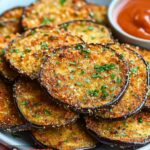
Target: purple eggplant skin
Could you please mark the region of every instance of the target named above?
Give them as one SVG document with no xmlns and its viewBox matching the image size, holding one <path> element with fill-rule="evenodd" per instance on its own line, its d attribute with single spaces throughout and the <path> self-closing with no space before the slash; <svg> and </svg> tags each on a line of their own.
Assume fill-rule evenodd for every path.
<svg viewBox="0 0 150 150">
<path fill-rule="evenodd" d="M 19 77 L 15 82 L 13 88 L 13 95 L 14 103 L 21 118 L 24 122 L 26 122 L 27 125 L 28 123 L 29 128 L 43 129 L 52 127 L 53 128 L 58 128 L 62 126 L 63 125 L 54 125 L 56 126 L 52 125 L 46 125 L 48 126 L 44 125 L 38 125 L 31 122 L 26 118 L 20 110 L 18 104 L 17 105 L 16 91 L 15 93 L 16 89 L 16 84 L 20 79 Z M 76 120 L 80 117 L 77 115 L 78 116 L 73 119 L 67 122 L 64 126 L 66 126 L 75 122 L 76 122 Z M 28 83 L 31 79 L 27 78 L 23 78 L 24 81 L 25 79 Z M 37 82 L 36 78 L 35 80 L 32 80 L 36 82 Z M 49 95 L 47 93 L 44 94 Z M 43 91 L 44 93 L 44 90 Z"/>
<path fill-rule="evenodd" d="M 96 133 L 89 129 L 86 129 L 89 134 L 94 138 L 101 143 L 112 146 L 121 147 L 126 147 L 124 148 L 129 147 L 134 147 L 138 148 L 146 145 L 150 143 L 150 139 L 146 141 L 142 142 L 132 142 L 134 143 L 128 142 L 122 142 L 115 140 L 110 140 L 106 138 L 99 137 Z"/>
<path fill-rule="evenodd" d="M 99 109 L 106 108 L 108 108 L 112 105 L 118 103 L 121 98 L 124 94 L 125 92 L 128 87 L 129 83 L 129 76 L 130 72 L 129 74 L 130 70 L 129 72 L 129 66 L 126 60 L 124 60 L 122 61 L 126 64 L 127 68 L 127 72 L 125 76 L 126 76 L 126 82 L 124 86 L 118 96 L 116 97 L 115 98 L 113 101 L 107 104 L 106 104 L 103 106 L 95 108 L 79 108 L 68 104 L 60 101 L 58 99 L 54 99 L 50 94 L 46 87 L 43 85 L 41 79 L 40 79 L 43 73 L 41 68 L 41 70 L 39 76 L 38 81 L 43 89 L 44 89 L 46 93 L 48 93 L 49 96 L 52 101 L 53 101 L 58 105 L 66 107 L 64 108 L 69 108 L 76 112 L 77 112 L 81 114 L 93 115 L 93 112 Z M 71 47 L 69 46 L 65 46 L 54 50 L 54 53 L 60 50 L 61 50 Z M 95 45 L 93 46 L 97 45 L 104 46 L 102 47 L 108 48 L 108 46 L 107 45 L 99 44 L 90 43 L 89 45 Z M 115 52 L 116 51 L 112 49 L 110 50 L 116 54 L 116 56 L 120 57 L 120 55 L 119 54 Z M 50 58 L 48 57 L 47 57 L 42 65 L 46 64 L 44 63 Z M 85 45 L 87 44 L 83 43 L 81 44 Z M 74 46 L 76 45 L 71 45 Z"/>
<path fill-rule="evenodd" d="M 112 118 L 105 118 L 101 116 L 97 116 L 93 114 L 93 117 L 98 120 L 114 121 L 119 121 L 124 120 L 138 113 L 143 109 L 150 111 L 150 108 L 148 108 L 144 106 L 147 100 L 148 94 L 148 88 L 150 84 L 150 78 L 149 73 L 150 75 L 150 69 L 148 64 L 145 60 L 140 54 L 136 52 L 131 49 L 128 49 L 137 55 L 143 62 L 144 63 L 147 70 L 147 88 L 145 92 L 145 96 L 142 103 L 141 104 L 136 110 L 134 110 L 131 112 L 121 117 L 115 118 L 116 117 Z M 108 108 L 110 108 L 109 106 Z"/>
</svg>

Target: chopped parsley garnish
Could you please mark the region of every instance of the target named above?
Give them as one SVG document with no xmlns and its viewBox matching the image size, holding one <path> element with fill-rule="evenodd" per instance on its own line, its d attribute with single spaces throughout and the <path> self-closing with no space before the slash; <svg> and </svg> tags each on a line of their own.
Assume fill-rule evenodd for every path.
<svg viewBox="0 0 150 150">
<path fill-rule="evenodd" d="M 31 52 L 31 49 L 29 48 L 25 48 L 26 53 L 27 52 Z"/>
<path fill-rule="evenodd" d="M 19 53 L 20 50 L 18 49 L 11 49 L 10 52 L 13 53 Z"/>
<path fill-rule="evenodd" d="M 81 70 L 81 75 L 86 74 L 86 71 L 85 70 Z"/>
<path fill-rule="evenodd" d="M 44 112 L 46 115 L 51 115 L 51 112 L 49 110 L 45 109 Z"/>
<path fill-rule="evenodd" d="M 95 97 L 99 96 L 99 90 L 89 90 L 87 91 L 88 95 Z"/>
<path fill-rule="evenodd" d="M 102 85 L 104 86 L 101 86 L 102 97 L 105 98 L 110 95 L 109 94 L 107 91 L 108 86 L 106 85 Z"/>
<path fill-rule="evenodd" d="M 91 50 L 87 49 L 88 50 L 82 49 L 81 52 L 86 54 L 90 54 L 91 52 Z"/>
<path fill-rule="evenodd" d="M 57 65 L 61 64 L 58 60 L 56 63 Z"/>
<path fill-rule="evenodd" d="M 77 87 L 78 86 L 82 86 L 82 83 L 80 82 L 76 82 Z"/>
<path fill-rule="evenodd" d="M 20 104 L 26 106 L 30 103 L 28 101 L 24 101 Z"/>
<path fill-rule="evenodd" d="M 45 42 L 41 42 L 40 45 L 41 45 L 41 49 L 44 50 L 44 49 L 47 50 L 49 49 L 48 44 Z"/>
<path fill-rule="evenodd" d="M 50 18 L 50 19 L 46 17 L 44 17 L 42 23 L 42 25 L 47 25 L 54 21 L 54 18 Z"/>
<path fill-rule="evenodd" d="M 90 79 L 86 79 L 88 78 L 84 79 L 85 82 L 89 84 L 90 83 L 91 83 Z"/>
<path fill-rule="evenodd" d="M 92 74 L 92 76 L 90 77 L 95 78 L 103 78 L 101 75 L 97 74 Z"/>
<path fill-rule="evenodd" d="M 31 35 L 34 35 L 36 32 L 36 30 L 32 30 L 31 33 Z"/>
<path fill-rule="evenodd" d="M 69 62 L 70 65 L 77 65 L 77 62 Z"/>
<path fill-rule="evenodd" d="M 59 37 L 55 36 L 50 36 L 49 39 L 50 40 L 52 41 L 57 39 Z"/>
<path fill-rule="evenodd" d="M 79 44 L 78 44 L 74 47 L 78 50 L 81 50 L 85 47 L 83 45 Z"/>
<path fill-rule="evenodd" d="M 143 123 L 143 118 L 141 116 L 138 120 L 139 123 Z"/>
<path fill-rule="evenodd" d="M 91 25 L 90 27 L 89 25 L 88 30 L 92 30 L 91 31 L 94 29 Z"/>
<path fill-rule="evenodd" d="M 137 68 L 131 68 L 130 71 L 132 74 L 136 74 L 138 72 L 139 68 L 140 67 L 135 67 Z"/>
<path fill-rule="evenodd" d="M 66 0 L 59 0 L 61 5 L 63 6 L 65 4 Z"/>
<path fill-rule="evenodd" d="M 119 58 L 122 59 L 124 59 L 124 55 L 122 54 L 120 54 Z"/>
<path fill-rule="evenodd" d="M 65 23 L 61 25 L 61 29 L 62 28 L 66 31 L 67 31 L 69 24 L 67 23 Z"/>
<path fill-rule="evenodd" d="M 116 81 L 117 84 L 119 84 L 123 81 L 122 80 L 121 78 L 117 78 Z"/>
<path fill-rule="evenodd" d="M 115 79 L 116 75 L 114 74 L 112 74 L 110 75 L 111 79 Z"/>
<path fill-rule="evenodd" d="M 100 73 L 106 71 L 112 70 L 116 68 L 115 64 L 111 64 L 113 63 L 109 64 L 106 64 L 102 66 L 96 65 L 95 64 L 94 68 L 96 71 L 96 72 Z"/>
</svg>

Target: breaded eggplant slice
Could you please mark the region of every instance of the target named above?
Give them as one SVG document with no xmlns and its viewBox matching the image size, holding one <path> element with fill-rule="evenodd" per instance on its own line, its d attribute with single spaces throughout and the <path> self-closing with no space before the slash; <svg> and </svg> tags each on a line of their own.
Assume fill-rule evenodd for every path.
<svg viewBox="0 0 150 150">
<path fill-rule="evenodd" d="M 19 33 L 21 32 L 20 23 L 19 21 L 8 21 L 6 22 L 0 22 L 0 35 L 7 37 L 9 37 L 10 34 L 14 34 Z"/>
<path fill-rule="evenodd" d="M 11 82 L 15 80 L 18 76 L 18 73 L 12 69 L 11 69 L 9 65 L 4 58 L 5 50 L 8 46 L 8 44 L 12 39 L 16 37 L 16 35 L 10 35 L 10 36 L 6 38 L 7 37 L 0 36 L 0 75 L 6 79 L 7 81 Z"/>
<path fill-rule="evenodd" d="M 117 52 L 122 55 L 122 58 L 124 58 L 128 61 L 130 69 L 130 82 L 128 88 L 125 93 L 121 99 L 116 105 L 112 105 L 109 109 L 102 109 L 97 112 L 95 112 L 95 116 L 98 118 L 101 118 L 111 120 L 118 120 L 125 119 L 130 116 L 134 114 L 139 112 L 143 107 L 146 101 L 148 93 L 148 87 L 149 81 L 148 70 L 149 70 L 147 65 L 143 57 L 134 51 L 129 49 L 126 45 L 119 45 L 117 43 L 109 47 L 113 48 Z"/>
<path fill-rule="evenodd" d="M 23 8 L 21 7 L 17 7 L 19 8 L 14 8 L 7 11 L 3 13 L 0 17 L 0 22 L 5 22 L 14 20 L 13 21 L 19 20 L 20 21 L 23 11 Z"/>
<path fill-rule="evenodd" d="M 92 21 L 82 20 L 75 20 L 77 21 L 72 21 L 61 24 L 60 27 L 61 29 L 71 33 L 73 35 L 79 36 L 80 37 L 87 43 L 97 43 L 108 44 L 113 42 L 111 33 L 108 28 L 104 26 L 99 24 Z"/>
<path fill-rule="evenodd" d="M 148 50 L 137 47 L 131 45 L 127 45 L 128 47 L 129 48 L 137 52 L 143 56 L 143 57 L 147 62 L 147 63 L 149 66 L 150 68 L 150 51 Z M 145 109 L 149 111 L 150 111 L 150 88 L 149 86 L 149 91 L 146 104 L 145 105 Z"/>
<path fill-rule="evenodd" d="M 84 113 L 89 113 L 90 110 L 107 107 L 113 104 L 118 101 L 127 88 L 128 82 L 128 65 L 125 60 L 121 59 L 119 55 L 112 50 L 108 49 L 101 45 L 97 44 L 78 44 L 73 46 L 61 48 L 59 50 L 55 50 L 55 53 L 48 58 L 43 65 L 40 75 L 40 80 L 41 84 L 53 98 L 55 98 L 58 103 L 67 105 L 77 111 Z M 110 76 L 114 73 L 116 77 L 115 80 Z"/>
<path fill-rule="evenodd" d="M 11 34 L 20 33 L 22 30 L 21 24 L 20 23 L 23 10 L 23 8 L 15 8 L 10 10 L 9 10 L 3 13 L 0 17 L 0 35 L 6 36 L 10 36 L 8 35 Z"/>
<path fill-rule="evenodd" d="M 86 6 L 89 12 L 90 16 L 92 19 L 93 20 L 97 22 L 98 23 L 107 25 L 108 24 L 107 13 L 107 9 L 109 9 L 105 6 L 101 5 L 97 5 L 90 3 L 89 2 Z"/>
<path fill-rule="evenodd" d="M 11 132 L 11 131 L 13 132 L 18 131 L 25 130 L 25 128 L 23 128 L 24 123 L 20 118 L 16 108 L 14 104 L 12 91 L 12 87 L 4 82 L 1 78 L 0 80 L 0 130 L 6 130 Z M 22 129 L 21 127 L 22 125 Z"/>
<path fill-rule="evenodd" d="M 21 36 L 15 39 L 7 50 L 5 55 L 6 59 L 11 65 L 14 68 L 21 74 L 28 76 L 32 79 L 38 78 L 39 70 L 40 72 L 41 65 L 44 60 L 53 50 L 53 48 L 57 48 L 63 46 L 71 45 L 84 42 L 79 38 L 71 35 L 65 32 L 60 31 L 57 27 L 44 26 L 44 27 L 37 28 L 35 29 L 29 30 L 26 32 Z"/>
<path fill-rule="evenodd" d="M 15 83 L 14 88 L 14 97 L 18 108 L 24 119 L 28 121 L 31 125 L 31 126 L 44 128 L 47 127 L 57 127 L 64 126 L 73 122 L 77 120 L 78 116 L 77 114 L 69 110 L 67 110 L 62 107 L 60 107 L 50 101 L 49 97 L 45 94 L 37 82 L 35 81 L 30 80 L 26 79 L 20 79 Z"/>
<path fill-rule="evenodd" d="M 94 148 L 96 145 L 96 141 L 91 138 L 85 131 L 83 127 L 82 127 L 80 122 L 77 122 L 73 124 L 65 127 L 57 128 L 43 129 L 42 131 L 41 129 L 37 130 L 33 130 L 32 133 L 34 139 L 36 143 L 37 143 L 43 147 L 54 148 L 54 149 L 63 150 L 68 150 L 83 149 L 87 149 Z"/>
<path fill-rule="evenodd" d="M 150 143 L 150 113 L 148 112 L 141 112 L 135 116 L 133 116 L 123 121 L 112 122 L 101 120 L 102 121 L 94 120 L 91 118 L 86 118 L 86 126 L 89 133 L 99 141 L 105 144 L 109 144 L 121 146 L 142 146 L 147 144 Z"/>
<path fill-rule="evenodd" d="M 50 24 L 52 25 L 56 25 L 72 20 L 87 19 L 91 19 L 89 11 L 86 7 L 86 5 L 85 1 L 79 0 L 57 0 L 40 0 L 38 1 L 37 1 L 33 4 L 26 8 L 25 7 L 22 23 L 22 24 L 25 30 L 26 29 L 37 27 L 42 25 L 46 25 Z"/>
</svg>

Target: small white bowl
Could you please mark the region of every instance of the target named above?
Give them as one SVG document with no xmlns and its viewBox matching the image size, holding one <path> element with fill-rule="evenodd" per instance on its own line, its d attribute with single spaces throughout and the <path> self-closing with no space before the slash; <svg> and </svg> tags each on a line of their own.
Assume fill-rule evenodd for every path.
<svg viewBox="0 0 150 150">
<path fill-rule="evenodd" d="M 121 41 L 133 44 L 150 50 L 150 40 L 147 40 L 133 36 L 124 31 L 118 24 L 116 19 L 117 17 L 117 8 L 119 7 L 121 3 L 127 1 L 125 0 L 113 0 L 110 5 L 108 11 L 108 19 L 113 30 L 115 31 L 116 35 Z"/>
</svg>

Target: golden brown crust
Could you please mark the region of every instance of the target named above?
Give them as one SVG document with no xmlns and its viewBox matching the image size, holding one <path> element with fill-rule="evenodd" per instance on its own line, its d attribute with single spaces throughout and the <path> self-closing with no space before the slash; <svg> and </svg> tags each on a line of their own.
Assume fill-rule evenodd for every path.
<svg viewBox="0 0 150 150">
<path fill-rule="evenodd" d="M 73 35 L 79 36 L 80 37 L 87 43 L 98 43 L 105 44 L 112 43 L 113 41 L 111 33 L 108 28 L 102 25 L 95 23 L 91 21 L 83 20 L 75 20 L 77 21 L 72 21 L 61 24 L 60 27 L 61 29 L 66 31 Z"/>
<path fill-rule="evenodd" d="M 87 118 L 86 121 L 86 125 L 87 129 L 89 129 L 94 132 L 99 139 L 100 141 L 108 143 L 115 144 L 115 143 L 119 145 L 123 144 L 132 145 L 144 145 L 150 142 L 150 113 L 146 112 L 142 112 L 137 115 L 129 118 L 127 120 L 114 122 L 100 121 L 96 121 L 91 118 Z"/>
<path fill-rule="evenodd" d="M 87 8 L 85 7 L 86 3 L 84 1 L 78 0 L 68 0 L 64 1 L 56 0 L 55 1 L 51 0 L 47 1 L 43 0 L 40 0 L 25 9 L 24 14 L 23 21 L 22 19 L 22 24 L 25 29 L 36 27 L 41 25 L 45 25 L 49 24 L 54 25 L 60 24 L 67 21 L 73 20 L 86 19 L 90 19 L 89 12 Z"/>
<path fill-rule="evenodd" d="M 107 25 L 108 23 L 107 14 L 107 10 L 108 8 L 106 6 L 93 4 L 94 3 L 88 3 L 86 6 L 92 19 L 93 20 L 101 24 L 103 24 Z"/>
<path fill-rule="evenodd" d="M 119 97 L 120 93 L 123 95 L 122 90 L 126 88 L 128 71 L 127 65 L 113 50 L 107 49 L 101 45 L 87 44 L 80 44 L 65 48 L 59 51 L 56 50 L 55 54 L 51 55 L 43 65 L 40 77 L 41 84 L 46 88 L 49 94 L 60 102 L 71 106 L 76 109 L 89 111 L 91 109 L 95 109 L 101 107 L 106 107 L 106 105 L 110 105 L 115 102 L 116 102 Z M 110 77 L 113 75 L 115 78 Z"/>
<path fill-rule="evenodd" d="M 18 107 L 24 118 L 30 122 L 32 124 L 30 125 L 35 125 L 43 127 L 51 126 L 52 127 L 56 127 L 65 126 L 66 124 L 70 124 L 75 121 L 77 120 L 78 116 L 77 114 L 69 110 L 70 109 L 66 110 L 62 107 L 60 107 L 54 104 L 43 91 L 39 85 L 38 86 L 37 82 L 25 79 L 21 79 L 17 81 L 14 86 L 14 96 Z"/>
<path fill-rule="evenodd" d="M 81 39 L 77 37 L 75 37 L 65 32 L 60 31 L 56 26 L 56 28 L 54 27 L 47 26 L 38 28 L 35 29 L 29 30 L 23 35 L 15 39 L 15 40 L 10 46 L 6 52 L 5 56 L 7 61 L 16 69 L 17 69 L 19 73 L 26 75 L 33 79 L 38 78 L 38 74 L 40 70 L 40 67 L 47 55 L 53 51 L 53 48 L 57 48 L 63 46 L 70 45 L 78 43 L 82 43 Z"/>
<path fill-rule="evenodd" d="M 15 35 L 10 35 L 10 36 L 6 38 L 6 37 L 1 36 L 0 39 L 0 73 L 3 77 L 9 81 L 13 81 L 18 77 L 18 73 L 16 72 L 12 69 L 11 69 L 9 65 L 4 58 L 5 50 L 8 46 L 8 43 L 17 36 Z"/>
<path fill-rule="evenodd" d="M 144 104 L 148 89 L 147 80 L 147 67 L 142 58 L 132 51 L 126 46 L 120 46 L 119 44 L 115 44 L 110 47 L 112 48 L 122 55 L 129 63 L 130 71 L 130 82 L 128 88 L 125 93 L 121 99 L 117 104 L 110 107 L 110 109 L 102 109 L 95 113 L 97 114 L 94 114 L 98 117 L 101 117 L 107 119 L 122 119 L 128 117 L 133 114 L 138 112 Z"/>
<path fill-rule="evenodd" d="M 83 128 L 82 128 L 80 123 L 76 123 L 74 124 L 66 127 L 51 129 L 53 128 L 46 130 L 37 130 L 32 131 L 32 133 L 36 140 L 37 140 L 41 143 L 49 147 L 50 148 L 55 148 L 61 150 L 72 150 L 86 148 L 92 148 L 96 146 L 96 142 L 85 132 Z"/>
<path fill-rule="evenodd" d="M 14 105 L 13 100 L 12 91 L 11 86 L 8 85 L 0 79 L 0 91 L 1 89 L 0 96 L 0 128 L 6 128 L 10 126 L 14 126 L 23 124 L 22 120 L 20 119 L 17 111 Z"/>
<path fill-rule="evenodd" d="M 143 57 L 147 62 L 150 67 L 150 50 L 148 50 L 137 47 L 129 45 L 129 47 L 137 52 L 143 56 Z M 150 90 L 149 92 L 146 104 L 145 105 L 150 111 Z"/>
</svg>

